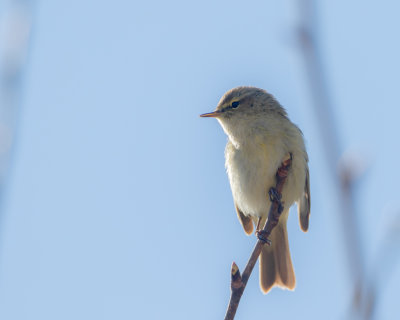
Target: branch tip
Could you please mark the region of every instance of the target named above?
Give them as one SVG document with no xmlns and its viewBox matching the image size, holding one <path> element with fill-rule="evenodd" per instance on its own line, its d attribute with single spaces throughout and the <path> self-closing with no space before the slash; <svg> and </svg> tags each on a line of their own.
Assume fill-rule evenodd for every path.
<svg viewBox="0 0 400 320">
<path fill-rule="evenodd" d="M 234 276 L 239 270 L 239 269 L 236 263 L 234 261 L 232 264 L 231 271 L 231 275 Z"/>
<path fill-rule="evenodd" d="M 231 272 L 231 290 L 233 291 L 243 286 L 242 277 L 240 273 L 239 269 L 236 263 L 234 262 L 232 263 Z"/>
</svg>

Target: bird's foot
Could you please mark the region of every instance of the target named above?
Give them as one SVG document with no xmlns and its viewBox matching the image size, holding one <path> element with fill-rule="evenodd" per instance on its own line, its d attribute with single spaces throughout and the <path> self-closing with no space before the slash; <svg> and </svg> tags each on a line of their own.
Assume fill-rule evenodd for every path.
<svg viewBox="0 0 400 320">
<path fill-rule="evenodd" d="M 261 241 L 265 243 L 270 246 L 272 242 L 267 238 L 269 233 L 264 230 L 257 230 L 256 233 L 257 238 Z"/>
<path fill-rule="evenodd" d="M 278 212 L 279 214 L 282 213 L 283 209 L 283 205 L 281 199 L 282 195 L 279 193 L 275 187 L 270 187 L 268 194 L 269 192 L 270 201 L 272 202 L 276 202 L 278 205 Z"/>
</svg>

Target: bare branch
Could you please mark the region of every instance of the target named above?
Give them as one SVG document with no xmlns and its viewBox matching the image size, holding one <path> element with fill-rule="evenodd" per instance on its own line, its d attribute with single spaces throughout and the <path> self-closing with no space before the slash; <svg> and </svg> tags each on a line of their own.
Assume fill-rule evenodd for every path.
<svg viewBox="0 0 400 320">
<path fill-rule="evenodd" d="M 225 316 L 225 320 L 230 320 L 234 319 L 240 300 L 251 274 L 263 247 L 268 242 L 262 239 L 267 239 L 275 226 L 277 225 L 280 216 L 283 209 L 282 204 L 279 199 L 280 199 L 283 187 L 287 177 L 292 161 L 292 156 L 289 159 L 284 161 L 276 173 L 276 185 L 275 189 L 277 192 L 278 196 L 273 198 L 268 216 L 268 220 L 263 229 L 260 233 L 262 233 L 262 238 L 260 237 L 255 246 L 242 275 L 241 275 L 238 267 L 234 261 L 231 270 L 231 295 L 229 305 Z"/>
</svg>

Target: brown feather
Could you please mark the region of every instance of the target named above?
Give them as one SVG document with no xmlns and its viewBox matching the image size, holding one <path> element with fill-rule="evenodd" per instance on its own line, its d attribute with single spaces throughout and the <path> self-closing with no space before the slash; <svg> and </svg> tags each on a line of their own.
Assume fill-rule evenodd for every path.
<svg viewBox="0 0 400 320">
<path fill-rule="evenodd" d="M 236 204 L 235 205 L 236 209 L 239 220 L 243 227 L 245 232 L 247 235 L 251 235 L 253 231 L 254 226 L 253 225 L 252 219 L 249 217 L 244 215 L 242 211 L 240 210 Z"/>
<path fill-rule="evenodd" d="M 307 167 L 306 169 L 306 177 L 303 195 L 302 196 L 298 204 L 298 206 L 299 220 L 302 231 L 307 232 L 309 226 L 310 206 L 311 199 L 310 198 L 310 186 L 309 171 Z"/>
<path fill-rule="evenodd" d="M 288 237 L 286 227 L 286 221 L 282 221 L 274 228 L 271 234 L 270 239 L 272 242 L 271 246 L 264 245 L 260 257 L 260 285 L 263 292 L 267 294 L 272 287 L 277 286 L 291 290 L 295 289 L 295 283 L 296 283 L 294 271 L 291 259 L 289 248 Z"/>
</svg>

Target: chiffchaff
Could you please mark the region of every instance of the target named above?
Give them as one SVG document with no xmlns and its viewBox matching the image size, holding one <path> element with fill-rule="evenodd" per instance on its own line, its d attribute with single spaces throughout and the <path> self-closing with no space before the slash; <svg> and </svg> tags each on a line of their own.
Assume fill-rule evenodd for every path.
<svg viewBox="0 0 400 320">
<path fill-rule="evenodd" d="M 293 290 L 296 282 L 289 248 L 287 230 L 287 220 L 290 206 L 297 201 L 301 229 L 305 232 L 308 230 L 310 210 L 310 197 L 308 159 L 302 133 L 298 127 L 290 121 L 285 110 L 272 95 L 261 89 L 253 87 L 237 87 L 227 92 L 221 99 L 215 111 L 210 113 L 202 114 L 201 117 L 213 117 L 217 119 L 228 137 L 225 153 L 226 161 L 225 163 L 239 220 L 247 234 L 251 234 L 253 230 L 253 223 L 262 228 L 266 221 L 271 203 L 267 193 L 276 183 L 276 173 L 282 162 L 292 155 L 292 165 L 282 192 L 282 201 L 284 205 L 284 210 L 280 217 L 278 225 L 274 228 L 270 236 L 272 242 L 271 246 L 265 245 L 262 250 L 260 257 L 260 285 L 263 292 L 267 293 L 273 286 L 277 286 Z"/>
</svg>

